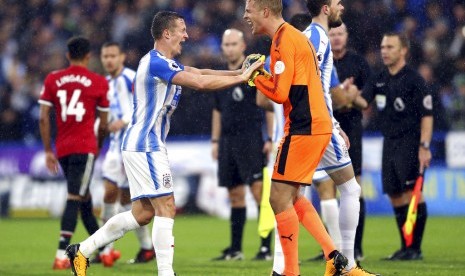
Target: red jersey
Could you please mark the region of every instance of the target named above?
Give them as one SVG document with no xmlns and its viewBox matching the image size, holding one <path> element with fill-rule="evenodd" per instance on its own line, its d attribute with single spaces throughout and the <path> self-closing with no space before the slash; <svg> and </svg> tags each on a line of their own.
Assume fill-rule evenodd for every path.
<svg viewBox="0 0 465 276">
<path fill-rule="evenodd" d="M 94 131 L 94 125 L 96 117 L 96 110 L 105 111 L 109 111 L 109 101 L 107 96 L 109 88 L 108 84 L 105 78 L 81 66 L 72 65 L 65 69 L 52 72 L 46 77 L 40 96 L 39 103 L 50 106 L 55 108 L 57 126 L 56 149 L 58 158 L 71 154 L 90 153 L 97 154 L 97 140 Z"/>
</svg>

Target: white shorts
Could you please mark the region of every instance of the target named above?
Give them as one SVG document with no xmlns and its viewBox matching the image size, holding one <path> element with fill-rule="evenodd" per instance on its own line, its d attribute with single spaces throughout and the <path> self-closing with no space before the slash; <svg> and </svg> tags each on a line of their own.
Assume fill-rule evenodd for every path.
<svg viewBox="0 0 465 276">
<path fill-rule="evenodd" d="M 330 178 L 328 174 L 323 170 L 319 170 L 321 171 L 315 171 L 315 174 L 314 172 L 312 183 L 315 184 L 322 182 L 329 179 Z"/>
<path fill-rule="evenodd" d="M 118 148 L 114 150 L 109 150 L 106 154 L 105 158 L 102 165 L 102 174 L 103 178 L 115 184 L 119 188 L 129 188 L 129 186 L 121 155 L 121 150 Z"/>
<path fill-rule="evenodd" d="M 128 178 L 131 197 L 132 202 L 141 198 L 154 198 L 168 195 L 173 193 L 173 181 L 167 154 L 166 149 L 154 152 L 138 152 L 122 151 L 122 155 L 125 169 Z"/>
<path fill-rule="evenodd" d="M 338 129 L 333 128 L 331 139 L 320 162 L 317 167 L 316 172 L 322 171 L 326 171 L 328 173 L 341 169 L 351 164 L 351 159 L 350 159 L 347 147 L 343 138 L 340 134 Z"/>
</svg>

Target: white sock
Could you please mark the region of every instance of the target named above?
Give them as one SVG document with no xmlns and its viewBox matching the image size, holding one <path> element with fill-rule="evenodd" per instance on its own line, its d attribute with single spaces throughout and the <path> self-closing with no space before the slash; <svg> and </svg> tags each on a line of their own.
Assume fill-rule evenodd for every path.
<svg viewBox="0 0 465 276">
<path fill-rule="evenodd" d="M 275 227 L 274 231 L 275 235 L 274 246 L 274 252 L 273 267 L 273 271 L 274 271 L 280 275 L 284 273 L 285 264 L 284 261 L 284 256 L 282 248 L 280 241 L 280 239 L 276 223 L 275 222 Z"/>
<path fill-rule="evenodd" d="M 173 226 L 174 224 L 174 219 L 171 218 L 155 216 L 153 225 L 152 234 L 152 238 L 153 244 L 157 258 L 158 276 L 174 276 L 173 266 L 174 246 Z"/>
<path fill-rule="evenodd" d="M 118 211 L 115 203 L 103 203 L 101 215 L 101 219 L 104 225 L 111 217 L 112 217 L 118 213 Z M 113 250 L 113 243 L 111 243 L 107 245 L 104 250 L 100 252 L 101 256 L 103 254 L 109 254 L 111 250 L 112 248 Z"/>
<path fill-rule="evenodd" d="M 338 202 L 335 198 L 334 199 L 322 200 L 320 201 L 321 213 L 322 220 L 326 227 L 330 236 L 338 250 L 341 250 L 341 233 L 339 223 L 340 218 Z"/>
<path fill-rule="evenodd" d="M 116 204 L 114 203 L 104 203 L 102 208 L 101 217 L 101 218 L 104 224 L 105 223 L 112 217 L 117 214 Z"/>
<path fill-rule="evenodd" d="M 153 248 L 151 236 L 148 225 L 144 225 L 139 228 L 135 229 L 135 232 L 140 245 L 141 249 L 150 250 Z M 120 206 L 120 210 L 126 211 L 131 210 L 132 206 L 132 204 L 128 204 Z"/>
<path fill-rule="evenodd" d="M 83 255 L 87 258 L 93 253 L 96 249 L 106 245 L 120 238 L 127 232 L 136 228 L 140 227 L 136 220 L 131 211 L 127 211 L 116 215 L 111 218 L 98 230 L 92 235 L 84 241 L 80 243 L 80 247 L 79 249 Z"/>
<path fill-rule="evenodd" d="M 56 258 L 61 259 L 65 259 L 68 257 L 65 255 L 65 251 L 66 250 L 58 249 L 56 253 Z"/>
<path fill-rule="evenodd" d="M 339 225 L 341 232 L 342 241 L 341 248 L 342 253 L 348 258 L 348 266 L 345 268 L 349 270 L 356 266 L 354 255 L 354 245 L 356 230 L 358 223 L 360 208 L 359 198 L 361 191 L 360 185 L 359 185 L 354 177 L 345 183 L 336 186 L 340 193 L 340 210 Z"/>
</svg>

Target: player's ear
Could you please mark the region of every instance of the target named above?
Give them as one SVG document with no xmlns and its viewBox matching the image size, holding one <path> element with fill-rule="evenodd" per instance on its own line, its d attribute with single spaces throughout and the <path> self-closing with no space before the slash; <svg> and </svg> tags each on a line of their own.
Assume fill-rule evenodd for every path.
<svg viewBox="0 0 465 276">
<path fill-rule="evenodd" d="M 170 34 L 169 29 L 165 29 L 164 31 L 163 29 L 163 37 L 167 39 L 171 38 L 170 37 Z"/>
<path fill-rule="evenodd" d="M 125 53 L 121 53 L 121 57 L 122 63 L 124 63 L 126 58 L 126 54 Z"/>
<path fill-rule="evenodd" d="M 270 9 L 266 7 L 263 9 L 263 14 L 265 18 L 268 18 L 270 15 Z"/>
<path fill-rule="evenodd" d="M 66 58 L 69 60 L 71 60 L 69 53 L 70 52 L 66 52 Z"/>
</svg>

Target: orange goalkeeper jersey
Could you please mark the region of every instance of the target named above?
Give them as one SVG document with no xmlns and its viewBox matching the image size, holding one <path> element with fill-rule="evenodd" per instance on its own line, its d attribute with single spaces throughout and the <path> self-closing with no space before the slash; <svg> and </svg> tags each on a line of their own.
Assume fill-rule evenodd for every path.
<svg viewBox="0 0 465 276">
<path fill-rule="evenodd" d="M 271 60 L 270 67 L 272 78 L 267 79 L 263 76 L 258 76 L 255 80 L 256 88 L 276 103 L 283 103 L 285 120 L 284 132 L 285 136 L 290 135 L 309 135 L 328 134 L 332 133 L 332 122 L 325 102 L 315 50 L 305 35 L 287 23 L 283 23 L 274 35 L 270 51 Z"/>
</svg>

